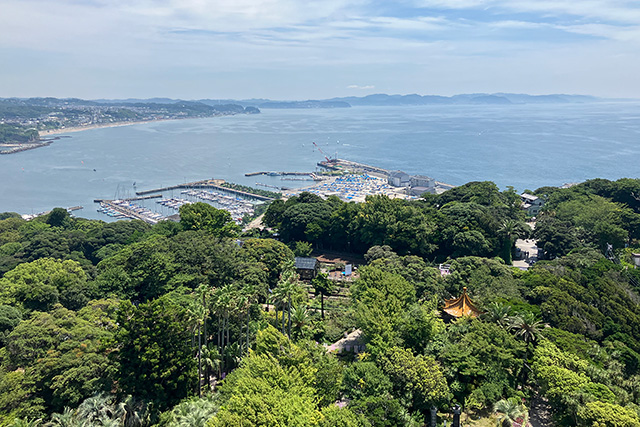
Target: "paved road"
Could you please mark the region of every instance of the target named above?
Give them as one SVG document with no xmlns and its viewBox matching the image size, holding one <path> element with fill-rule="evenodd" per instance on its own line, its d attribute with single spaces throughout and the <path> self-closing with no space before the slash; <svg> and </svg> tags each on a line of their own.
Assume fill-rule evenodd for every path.
<svg viewBox="0 0 640 427">
<path fill-rule="evenodd" d="M 534 263 L 538 260 L 538 251 L 537 242 L 532 239 L 518 239 L 516 242 L 516 248 L 520 249 L 522 256 L 518 259 L 514 259 L 513 266 L 523 269 L 527 269 Z"/>
</svg>

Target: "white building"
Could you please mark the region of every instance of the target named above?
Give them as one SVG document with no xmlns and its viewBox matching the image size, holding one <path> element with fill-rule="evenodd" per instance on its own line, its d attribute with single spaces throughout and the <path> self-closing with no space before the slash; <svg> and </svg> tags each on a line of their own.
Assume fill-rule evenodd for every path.
<svg viewBox="0 0 640 427">
<path fill-rule="evenodd" d="M 411 184 L 411 177 L 406 173 L 402 171 L 391 171 L 389 175 L 388 180 L 389 185 L 396 187 L 409 187 Z"/>
<path fill-rule="evenodd" d="M 413 187 L 425 187 L 430 188 L 435 186 L 435 179 L 426 176 L 420 175 L 415 175 L 410 177 L 410 186 Z"/>
<path fill-rule="evenodd" d="M 538 197 L 527 193 L 524 193 L 520 195 L 522 203 L 522 209 L 526 210 L 529 216 L 536 216 L 540 211 L 544 203 L 544 201 Z"/>
</svg>

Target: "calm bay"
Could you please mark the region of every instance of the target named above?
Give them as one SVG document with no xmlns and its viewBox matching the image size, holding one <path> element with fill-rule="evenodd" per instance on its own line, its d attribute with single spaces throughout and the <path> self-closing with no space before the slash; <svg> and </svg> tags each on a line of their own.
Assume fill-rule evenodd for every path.
<svg viewBox="0 0 640 427">
<path fill-rule="evenodd" d="M 346 109 L 264 110 L 260 114 L 149 123 L 77 132 L 46 147 L 0 157 L 0 212 L 36 213 L 56 207 L 85 206 L 78 216 L 107 219 L 95 210 L 94 199 L 132 196 L 135 191 L 209 178 L 217 178 L 252 186 L 259 182 L 270 185 L 292 187 L 309 183 L 283 181 L 278 177 L 245 177 L 244 173 L 259 171 L 313 171 L 317 162 L 325 158 L 313 145 L 313 140 L 329 155 L 391 169 L 400 169 L 412 174 L 429 175 L 440 181 L 456 185 L 475 180 L 492 180 L 502 188 L 512 185 L 519 191 L 595 178 L 617 179 L 623 177 L 637 178 L 640 155 L 640 103 L 627 102 L 553 105 L 372 107 L 357 107 Z"/>
</svg>

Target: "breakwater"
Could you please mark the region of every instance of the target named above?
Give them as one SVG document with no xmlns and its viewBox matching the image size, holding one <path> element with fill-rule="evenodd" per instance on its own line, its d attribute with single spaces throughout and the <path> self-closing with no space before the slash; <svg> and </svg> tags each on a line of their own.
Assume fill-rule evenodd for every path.
<svg viewBox="0 0 640 427">
<path fill-rule="evenodd" d="M 247 192 L 226 187 L 221 185 L 225 181 L 212 179 L 210 180 L 205 180 L 165 187 L 148 190 L 137 191 L 135 195 L 142 196 L 155 193 L 160 193 L 173 190 L 204 189 L 208 189 L 226 192 L 232 194 L 243 197 L 263 201 L 270 201 L 274 200 L 273 198 Z"/>
<path fill-rule="evenodd" d="M 317 165 L 325 169 L 335 171 L 339 171 L 357 173 L 366 173 L 386 178 L 391 174 L 388 170 L 378 167 L 348 160 L 342 159 L 330 159 L 332 160 L 318 162 Z"/>
</svg>

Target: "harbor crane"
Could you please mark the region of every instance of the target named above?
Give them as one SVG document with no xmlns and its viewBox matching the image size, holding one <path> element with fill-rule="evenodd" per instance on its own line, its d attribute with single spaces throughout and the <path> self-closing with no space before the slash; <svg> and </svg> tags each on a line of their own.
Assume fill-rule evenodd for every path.
<svg viewBox="0 0 640 427">
<path fill-rule="evenodd" d="M 313 144 L 323 156 L 324 156 L 327 163 L 331 163 L 336 161 L 335 159 L 331 159 L 313 140 L 312 142 Z M 336 157 L 337 159 L 337 154 Z"/>
<path fill-rule="evenodd" d="M 315 142 L 316 141 L 312 141 L 312 143 L 325 158 L 327 162 L 330 162 L 330 159 L 323 151 Z"/>
</svg>

